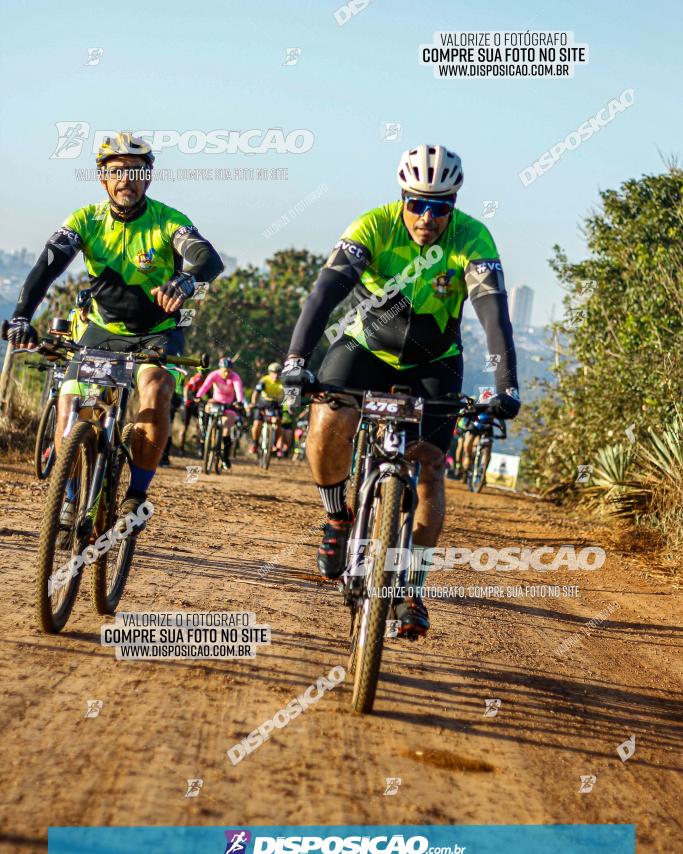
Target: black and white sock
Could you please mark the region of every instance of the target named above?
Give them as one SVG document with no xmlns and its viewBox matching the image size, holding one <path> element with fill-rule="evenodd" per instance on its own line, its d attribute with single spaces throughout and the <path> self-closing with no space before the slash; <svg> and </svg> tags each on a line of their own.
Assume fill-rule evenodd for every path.
<svg viewBox="0 0 683 854">
<path fill-rule="evenodd" d="M 412 546 L 411 563 L 407 574 L 406 582 L 408 587 L 413 589 L 412 596 L 421 596 L 421 590 L 426 583 L 427 575 L 431 562 L 429 558 L 425 556 L 426 548 L 421 546 Z"/>
<path fill-rule="evenodd" d="M 345 521 L 350 519 L 349 511 L 346 502 L 346 479 L 336 484 L 327 486 L 318 485 L 318 487 L 322 501 L 328 516 L 331 520 L 340 521 Z"/>
</svg>

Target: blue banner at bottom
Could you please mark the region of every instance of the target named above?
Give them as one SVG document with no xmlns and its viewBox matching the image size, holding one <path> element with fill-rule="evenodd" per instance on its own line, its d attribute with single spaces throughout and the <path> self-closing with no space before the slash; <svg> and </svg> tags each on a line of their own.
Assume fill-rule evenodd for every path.
<svg viewBox="0 0 683 854">
<path fill-rule="evenodd" d="M 48 854 L 155 854 L 291 854 L 501 854 L 590 854 L 635 854 L 635 825 L 531 825 L 481 826 L 465 825 L 461 826 L 292 826 L 214 827 L 130 827 L 50 828 L 48 832 Z"/>
</svg>

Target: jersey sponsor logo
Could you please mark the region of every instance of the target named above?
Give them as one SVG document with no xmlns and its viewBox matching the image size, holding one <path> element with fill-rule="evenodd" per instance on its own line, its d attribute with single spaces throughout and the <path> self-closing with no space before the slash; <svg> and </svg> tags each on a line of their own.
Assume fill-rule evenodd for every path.
<svg viewBox="0 0 683 854">
<path fill-rule="evenodd" d="M 78 233 L 67 227 L 63 226 L 58 228 L 50 238 L 48 243 L 61 248 L 75 252 L 79 250 L 83 244 L 82 239 Z"/>
<path fill-rule="evenodd" d="M 341 238 L 335 246 L 335 249 L 341 249 L 345 252 L 354 256 L 362 260 L 365 260 L 369 254 L 367 250 L 363 245 L 350 241 Z"/>
<path fill-rule="evenodd" d="M 198 229 L 194 226 L 181 226 L 175 231 L 174 236 L 181 237 L 196 231 Z"/>
<path fill-rule="evenodd" d="M 152 248 L 146 252 L 144 251 L 138 253 L 136 257 L 136 264 L 139 270 L 143 272 L 148 272 L 154 268 L 154 258 L 155 252 L 154 248 Z"/>
<path fill-rule="evenodd" d="M 465 279 L 471 300 L 487 294 L 500 293 L 505 292 L 504 276 L 500 259 L 478 259 L 470 262 L 465 269 Z"/>
<path fill-rule="evenodd" d="M 476 269 L 478 273 L 483 274 L 492 271 L 502 272 L 502 264 L 498 261 L 492 261 L 486 260 L 486 261 L 477 262 Z"/>
<path fill-rule="evenodd" d="M 452 292 L 451 282 L 457 270 L 451 268 L 432 279 L 430 283 L 435 295 L 439 297 L 446 297 Z"/>
</svg>

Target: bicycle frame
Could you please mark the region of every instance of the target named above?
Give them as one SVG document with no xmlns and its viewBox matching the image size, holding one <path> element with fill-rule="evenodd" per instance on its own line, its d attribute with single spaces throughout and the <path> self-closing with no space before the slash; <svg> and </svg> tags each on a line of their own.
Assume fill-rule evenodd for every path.
<svg viewBox="0 0 683 854">
<path fill-rule="evenodd" d="M 97 457 L 86 501 L 87 510 L 77 532 L 79 537 L 89 536 L 96 527 L 100 504 L 106 473 L 110 463 L 111 455 L 117 439 L 130 465 L 133 461 L 129 450 L 121 440 L 133 378 L 134 360 L 129 359 L 127 366 L 127 385 L 109 386 L 98 386 L 97 397 L 76 395 L 72 401 L 68 422 L 63 438 L 67 437 L 77 420 L 84 420 L 91 424 L 97 432 Z M 83 410 L 93 410 L 89 418 L 82 417 Z M 109 352 L 109 356 L 122 356 Z M 103 354 L 110 351 L 95 351 Z"/>
<path fill-rule="evenodd" d="M 401 429 L 399 423 L 392 420 L 380 423 L 384 430 L 381 446 L 378 439 L 378 423 L 360 420 L 358 432 L 363 429 L 368 430 L 368 441 L 364 459 L 360 461 L 363 466 L 358 501 L 358 512 L 349 542 L 349 556 L 346 573 L 342 577 L 342 588 L 348 605 L 358 604 L 363 597 L 365 572 L 361 574 L 355 571 L 364 561 L 359 551 L 360 543 L 359 533 L 367 530 L 375 494 L 382 481 L 391 476 L 397 476 L 405 485 L 403 517 L 398 547 L 402 556 L 412 549 L 413 522 L 418 500 L 417 489 L 421 467 L 419 461 L 410 461 L 405 458 L 405 429 Z M 394 588 L 398 582 L 404 573 L 395 574 Z"/>
</svg>

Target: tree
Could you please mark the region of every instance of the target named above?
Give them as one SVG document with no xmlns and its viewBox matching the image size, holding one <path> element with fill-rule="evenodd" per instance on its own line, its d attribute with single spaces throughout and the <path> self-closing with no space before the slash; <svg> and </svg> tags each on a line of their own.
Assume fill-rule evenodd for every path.
<svg viewBox="0 0 683 854">
<path fill-rule="evenodd" d="M 600 448 L 628 438 L 646 435 L 647 428 L 657 428 L 672 419 L 683 396 L 683 238 L 682 171 L 673 165 L 664 173 L 626 181 L 619 189 L 601 192 L 602 209 L 588 218 L 584 225 L 590 256 L 581 262 L 571 262 L 559 246 L 555 246 L 551 265 L 566 290 L 564 320 L 554 325 L 554 333 L 569 357 L 561 359 L 555 369 L 555 380 L 544 384 L 544 394 L 523 412 L 523 422 L 530 430 L 527 452 L 526 474 L 541 487 L 573 483 L 579 464 L 589 464 Z"/>
<path fill-rule="evenodd" d="M 252 266 L 237 269 L 230 277 L 220 278 L 211 285 L 205 298 L 190 305 L 197 310 L 192 324 L 186 332 L 187 352 L 209 351 L 214 362 L 222 355 L 239 355 L 238 368 L 248 384 L 262 373 L 269 362 L 275 360 L 282 361 L 286 356 L 291 334 L 304 302 L 325 259 L 303 250 L 289 249 L 276 252 L 274 256 L 266 261 L 265 270 L 260 270 Z"/>
</svg>

